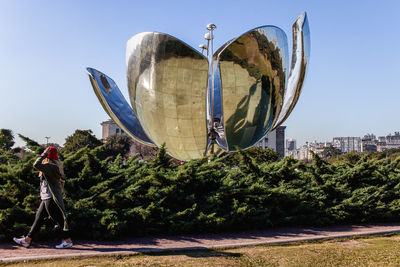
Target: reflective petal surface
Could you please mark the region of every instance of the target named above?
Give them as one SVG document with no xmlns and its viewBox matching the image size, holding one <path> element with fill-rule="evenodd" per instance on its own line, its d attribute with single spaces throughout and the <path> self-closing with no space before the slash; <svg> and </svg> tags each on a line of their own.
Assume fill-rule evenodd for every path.
<svg viewBox="0 0 400 267">
<path fill-rule="evenodd" d="M 213 55 L 217 66 L 214 68 L 215 114 L 222 123 L 223 132 L 217 142 L 221 147 L 229 151 L 235 151 L 236 147 L 243 149 L 251 147 L 268 133 L 276 121 L 282 107 L 287 77 L 288 59 L 287 39 L 285 33 L 280 29 L 274 26 L 263 26 L 250 31 L 224 45 Z M 220 98 L 220 104 L 216 103 Z"/>
<path fill-rule="evenodd" d="M 299 98 L 304 81 L 308 63 L 309 63 L 310 53 L 310 34 L 307 16 L 306 13 L 302 13 L 295 22 L 292 27 L 293 37 L 293 43 L 291 63 L 287 89 L 285 94 L 284 103 L 282 110 L 277 121 L 274 126 L 275 128 L 282 124 L 287 118 L 291 113 Z"/>
<path fill-rule="evenodd" d="M 93 68 L 86 68 L 93 88 L 95 93 L 107 114 L 111 117 L 118 126 L 134 139 L 143 144 L 151 146 L 155 146 L 152 142 L 146 135 L 143 130 L 132 109 L 127 102 L 114 81 L 103 73 Z"/>
<path fill-rule="evenodd" d="M 215 130 L 217 134 L 216 143 L 224 150 L 228 150 L 226 141 L 224 125 L 225 125 L 223 118 L 223 105 L 222 100 L 221 81 L 219 65 L 220 64 L 214 63 L 214 99 L 214 107 L 213 105 L 214 113 L 213 111 L 214 117 L 214 124 Z M 212 91 L 210 88 L 210 95 Z"/>
<path fill-rule="evenodd" d="M 178 39 L 165 34 L 154 32 L 146 32 L 134 36 L 128 41 L 126 59 L 128 85 L 132 107 L 145 132 L 158 147 L 165 143 L 168 152 L 174 157 L 181 160 L 187 160 L 202 157 L 206 151 L 207 141 L 206 112 L 206 93 L 208 74 L 208 61 L 203 55 Z"/>
<path fill-rule="evenodd" d="M 287 37 L 280 28 L 273 26 L 261 26 L 227 42 L 211 56 L 213 49 L 213 30 L 217 29 L 213 23 L 207 26 L 208 32 L 205 36 L 208 44 L 200 46 L 207 51 L 207 58 L 190 46 L 170 35 L 154 32 L 145 32 L 134 36 L 127 43 L 126 60 L 129 94 L 132 108 L 127 103 L 113 80 L 97 70 L 88 68 L 89 76 L 96 94 L 107 113 L 118 125 L 135 139 L 144 144 L 158 147 L 165 143 L 169 155 L 181 160 L 195 159 L 214 152 L 232 151 L 251 147 L 284 122 L 292 111 L 298 100 L 304 81 L 310 54 L 310 36 L 307 16 L 304 12 L 293 24 L 293 49 L 290 67 L 288 61 Z"/>
</svg>

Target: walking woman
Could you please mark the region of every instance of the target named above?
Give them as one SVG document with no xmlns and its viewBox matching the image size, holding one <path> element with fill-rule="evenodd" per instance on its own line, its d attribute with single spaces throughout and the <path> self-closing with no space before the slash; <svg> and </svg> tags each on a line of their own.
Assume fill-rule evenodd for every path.
<svg viewBox="0 0 400 267">
<path fill-rule="evenodd" d="M 65 208 L 62 195 L 63 187 L 65 182 L 64 177 L 65 177 L 62 164 L 59 160 L 57 149 L 53 147 L 47 147 L 40 157 L 37 158 L 33 166 L 40 171 L 39 175 L 40 181 L 40 191 L 41 203 L 36 214 L 34 222 L 28 234 L 19 238 L 12 238 L 16 243 L 25 247 L 29 247 L 33 236 L 38 232 L 46 217 L 50 217 L 58 226 L 58 231 L 61 232 L 62 242 L 55 248 L 70 248 L 73 244 L 70 237 Z"/>
</svg>

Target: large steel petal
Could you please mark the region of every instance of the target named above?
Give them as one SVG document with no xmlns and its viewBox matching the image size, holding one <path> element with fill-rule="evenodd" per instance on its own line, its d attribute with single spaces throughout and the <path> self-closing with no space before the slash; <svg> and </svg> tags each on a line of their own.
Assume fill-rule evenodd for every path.
<svg viewBox="0 0 400 267">
<path fill-rule="evenodd" d="M 292 51 L 291 66 L 288 81 L 287 89 L 285 95 L 283 107 L 278 119 L 274 126 L 274 129 L 281 125 L 287 118 L 290 114 L 294 108 L 299 98 L 304 81 L 310 56 L 310 33 L 307 16 L 305 12 L 299 16 L 295 22 L 292 27 L 293 37 L 293 46 Z"/>
<path fill-rule="evenodd" d="M 158 147 L 165 143 L 167 151 L 174 157 L 181 160 L 188 160 L 202 157 L 206 151 L 207 141 L 206 112 L 206 93 L 208 74 L 208 61 L 202 54 L 183 42 L 169 35 L 155 32 L 146 32 L 134 36 L 128 41 L 126 58 L 128 86 L 132 106 L 145 132 Z"/>
<path fill-rule="evenodd" d="M 215 66 L 214 72 L 215 120 L 221 122 L 218 143 L 221 147 L 229 151 L 235 151 L 236 147 L 243 149 L 251 147 L 266 135 L 271 129 L 277 119 L 283 104 L 283 100 L 287 78 L 288 59 L 287 36 L 281 29 L 274 26 L 262 26 L 254 29 L 227 43 L 214 54 Z"/>
<path fill-rule="evenodd" d="M 113 119 L 116 124 L 130 136 L 137 141 L 148 146 L 155 146 L 152 142 L 146 135 L 143 130 L 132 109 L 127 102 L 114 81 L 102 72 L 92 68 L 86 68 L 93 88 L 95 93 L 107 114 Z"/>
</svg>

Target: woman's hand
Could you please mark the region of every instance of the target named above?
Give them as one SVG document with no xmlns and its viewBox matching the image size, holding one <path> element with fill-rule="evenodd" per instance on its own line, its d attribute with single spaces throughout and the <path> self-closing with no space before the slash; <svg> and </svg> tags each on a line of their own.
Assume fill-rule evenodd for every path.
<svg viewBox="0 0 400 267">
<path fill-rule="evenodd" d="M 47 147 L 43 152 L 42 155 L 45 154 L 49 154 L 50 148 L 51 147 Z"/>
</svg>

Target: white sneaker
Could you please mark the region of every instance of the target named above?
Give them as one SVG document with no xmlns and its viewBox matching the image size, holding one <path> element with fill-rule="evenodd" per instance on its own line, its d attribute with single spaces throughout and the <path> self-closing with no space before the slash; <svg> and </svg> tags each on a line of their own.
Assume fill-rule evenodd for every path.
<svg viewBox="0 0 400 267">
<path fill-rule="evenodd" d="M 13 240 L 16 243 L 24 247 L 28 248 L 30 246 L 30 242 L 27 242 L 24 236 L 20 237 L 22 238 L 18 238 L 14 237 Z"/>
<path fill-rule="evenodd" d="M 70 248 L 73 246 L 72 240 L 71 242 L 67 242 L 64 240 L 62 240 L 61 244 L 57 245 L 56 246 L 57 249 L 61 249 Z"/>
</svg>

